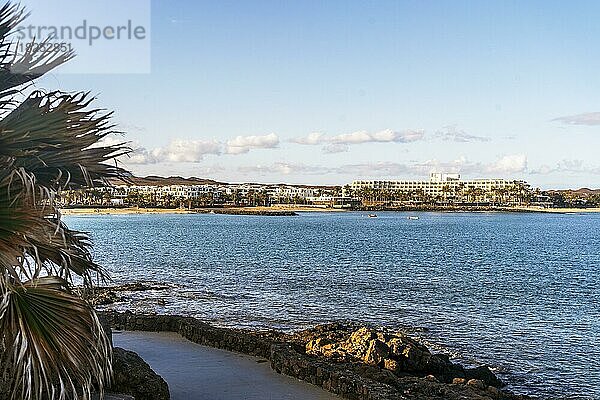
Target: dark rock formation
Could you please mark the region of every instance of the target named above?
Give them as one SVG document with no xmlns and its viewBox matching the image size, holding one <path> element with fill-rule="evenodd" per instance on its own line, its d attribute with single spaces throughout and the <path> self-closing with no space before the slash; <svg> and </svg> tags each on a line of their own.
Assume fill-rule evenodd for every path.
<svg viewBox="0 0 600 400">
<path fill-rule="evenodd" d="M 189 317 L 158 315 L 136 315 L 130 312 L 120 313 L 112 311 L 104 313 L 114 328 L 129 330 L 177 332 L 192 342 L 218 348 L 268 358 L 274 371 L 300 379 L 321 387 L 344 398 L 358 400 L 505 400 L 527 399 L 527 396 L 517 396 L 500 390 L 493 385 L 501 385 L 498 379 L 486 368 L 467 370 L 450 362 L 447 356 L 433 354 L 419 342 L 401 333 L 392 333 L 338 323 L 320 326 L 291 335 L 275 331 L 254 331 L 239 329 L 218 328 Z"/>
<path fill-rule="evenodd" d="M 95 306 L 100 306 L 113 304 L 127 299 L 123 293 L 132 292 L 166 290 L 171 289 L 171 286 L 154 282 L 137 282 L 122 285 L 97 287 L 91 289 L 83 288 L 79 288 L 79 293 L 91 304 Z"/>
<path fill-rule="evenodd" d="M 155 373 L 145 361 L 135 353 L 116 347 L 113 352 L 113 381 L 110 390 L 116 393 L 122 393 L 133 396 L 135 399 L 144 400 L 169 400 L 170 398 L 168 386 L 164 379 Z"/>
<path fill-rule="evenodd" d="M 502 382 L 490 371 L 488 367 L 484 366 L 481 366 L 476 368 L 470 369 L 465 369 L 466 380 L 470 380 L 473 379 L 482 381 L 487 384 L 495 387 L 499 387 L 503 386 Z"/>
<path fill-rule="evenodd" d="M 246 215 L 269 216 L 296 216 L 299 214 L 294 211 L 280 210 L 270 210 L 260 209 L 256 210 L 251 207 L 242 207 L 240 208 L 214 208 L 196 209 L 195 212 L 200 213 L 226 214 L 229 215 Z"/>
<path fill-rule="evenodd" d="M 485 365 L 472 370 L 466 370 L 461 366 L 450 362 L 448 356 L 432 354 L 426 346 L 401 332 L 393 332 L 362 327 L 357 329 L 350 326 L 343 326 L 339 324 L 320 326 L 320 330 L 306 345 L 306 353 L 330 358 L 336 361 L 360 362 L 388 370 L 398 376 L 404 376 L 411 375 L 423 377 L 430 375 L 440 382 L 447 383 L 452 383 L 454 378 L 480 379 L 487 386 L 501 387 L 502 383 Z"/>
<path fill-rule="evenodd" d="M 113 342 L 112 329 L 110 323 L 103 314 L 98 314 L 98 318 L 100 322 L 102 328 L 105 334 L 109 341 L 111 346 L 113 346 Z"/>
<path fill-rule="evenodd" d="M 297 352 L 292 345 L 280 344 L 274 344 L 272 348 L 271 365 L 274 370 L 280 373 L 298 378 L 319 386 L 344 398 L 362 400 L 512 400 L 527 399 L 527 396 L 518 396 L 504 392 L 497 388 L 485 385 L 482 381 L 470 380 L 455 384 L 441 383 L 433 374 L 422 377 L 409 375 L 399 376 L 385 369 L 360 362 L 332 362 L 327 359 L 302 354 Z"/>
</svg>

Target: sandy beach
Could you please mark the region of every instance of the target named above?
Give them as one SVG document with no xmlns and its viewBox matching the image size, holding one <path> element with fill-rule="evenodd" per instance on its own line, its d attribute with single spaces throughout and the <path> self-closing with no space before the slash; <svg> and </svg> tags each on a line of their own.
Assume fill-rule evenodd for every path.
<svg viewBox="0 0 600 400">
<path fill-rule="evenodd" d="M 133 207 L 123 208 L 75 208 L 61 209 L 61 213 L 66 216 L 73 215 L 116 215 L 139 214 L 183 214 L 208 213 L 212 210 L 227 214 L 257 214 L 269 212 L 345 212 L 345 209 L 320 207 L 301 205 L 295 205 L 283 206 L 279 205 L 270 207 L 241 207 L 188 209 L 142 208 Z M 586 213 L 595 213 L 600 212 L 600 208 L 552 208 L 530 207 L 505 207 L 497 209 L 492 209 L 487 211 L 510 212 L 534 212 L 563 214 Z M 471 210 L 467 209 L 460 210 L 455 209 L 447 211 L 458 212 L 470 212 Z M 473 212 L 479 212 L 482 210 L 472 210 Z M 428 211 L 426 210 L 415 210 L 418 211 Z M 439 212 L 441 210 L 431 210 Z"/>
<path fill-rule="evenodd" d="M 600 208 L 552 208 L 530 207 L 513 207 L 509 210 L 520 211 L 532 212 L 555 213 L 567 214 L 574 213 L 595 213 L 600 212 Z"/>
<path fill-rule="evenodd" d="M 113 215 L 136 214 L 188 214 L 194 212 L 186 209 L 174 209 L 152 208 L 137 208 L 133 207 L 129 208 L 95 208 L 92 207 L 88 208 L 74 208 L 62 209 L 60 210 L 62 215 Z"/>
<path fill-rule="evenodd" d="M 138 214 L 183 214 L 206 213 L 210 212 L 212 208 L 188 209 L 177 208 L 173 209 L 159 208 L 139 208 L 135 207 L 119 208 L 105 208 L 83 207 L 81 208 L 71 208 L 61 209 L 62 215 L 115 215 Z M 298 205 L 300 206 L 284 206 L 262 207 L 239 207 L 215 208 L 214 211 L 229 212 L 235 214 L 247 212 L 250 213 L 275 212 L 341 212 L 346 210 L 339 209 Z"/>
</svg>

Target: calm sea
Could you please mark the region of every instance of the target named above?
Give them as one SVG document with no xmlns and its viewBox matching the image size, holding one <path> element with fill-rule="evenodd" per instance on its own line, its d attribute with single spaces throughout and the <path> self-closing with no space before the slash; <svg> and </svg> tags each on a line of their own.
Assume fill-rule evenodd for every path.
<svg viewBox="0 0 600 400">
<path fill-rule="evenodd" d="M 489 365 L 518 393 L 537 395 L 544 398 L 600 399 L 600 215 L 566 215 L 478 213 L 379 213 L 377 218 L 368 218 L 362 213 L 306 213 L 296 217 L 272 217 L 212 215 L 141 215 L 65 217 L 66 222 L 73 228 L 90 232 L 95 243 L 95 258 L 110 271 L 116 283 L 140 281 L 169 283 L 169 290 L 136 293 L 122 308 L 192 315 L 221 325 L 257 328 L 270 327 L 293 329 L 338 319 L 360 320 L 392 327 L 423 327 L 415 332 L 438 351 L 446 351 L 463 363 Z M 419 215 L 419 220 L 408 220 L 407 215 Z"/>
</svg>

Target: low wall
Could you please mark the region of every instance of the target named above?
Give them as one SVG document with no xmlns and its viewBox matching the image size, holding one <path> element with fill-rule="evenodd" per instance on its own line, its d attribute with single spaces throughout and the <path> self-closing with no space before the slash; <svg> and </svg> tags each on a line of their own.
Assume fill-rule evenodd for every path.
<svg viewBox="0 0 600 400">
<path fill-rule="evenodd" d="M 123 313 L 107 312 L 103 314 L 114 329 L 136 331 L 145 331 L 160 332 L 165 331 L 178 333 L 183 337 L 195 343 L 212 347 L 266 358 L 270 358 L 270 349 L 272 342 L 261 337 L 236 330 L 215 327 L 192 318 L 178 316 L 158 315 L 153 316 L 143 315 L 136 315 L 129 312 Z"/>
<path fill-rule="evenodd" d="M 253 333 L 248 331 L 215 327 L 192 318 L 178 316 L 158 315 L 137 315 L 130 312 L 121 313 L 105 311 L 104 315 L 114 329 L 134 331 L 165 331 L 178 333 L 185 338 L 195 343 L 212 347 L 270 359 L 272 369 L 279 373 L 299 379 L 320 387 L 347 399 L 358 400 L 388 400 L 401 398 L 396 390 L 392 386 L 364 378 L 353 372 L 335 364 L 325 362 L 297 351 L 292 344 L 284 342 L 284 335 L 276 332 Z"/>
<path fill-rule="evenodd" d="M 281 374 L 294 377 L 320 387 L 330 392 L 337 394 L 346 399 L 361 400 L 397 400 L 401 398 L 396 390 L 388 385 L 367 379 L 342 367 L 337 367 L 330 363 L 324 362 L 297 352 L 290 344 L 274 343 L 271 347 L 271 368 Z"/>
</svg>

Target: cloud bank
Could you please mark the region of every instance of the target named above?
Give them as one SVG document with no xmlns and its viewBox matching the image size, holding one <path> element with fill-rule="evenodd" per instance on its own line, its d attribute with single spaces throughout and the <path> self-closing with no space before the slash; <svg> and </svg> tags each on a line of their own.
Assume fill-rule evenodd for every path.
<svg viewBox="0 0 600 400">
<path fill-rule="evenodd" d="M 470 142 L 489 142 L 491 139 L 487 137 L 480 136 L 469 134 L 463 130 L 459 130 L 456 125 L 450 125 L 442 128 L 435 133 L 434 137 L 440 139 L 444 141 L 450 141 L 463 143 Z"/>
<path fill-rule="evenodd" d="M 293 174 L 319 174 L 350 175 L 358 178 L 383 177 L 393 179 L 401 179 L 407 176 L 425 178 L 432 172 L 455 172 L 474 176 L 478 175 L 485 176 L 493 174 L 499 177 L 515 174 L 520 174 L 527 171 L 527 158 L 524 154 L 503 155 L 491 163 L 471 162 L 464 157 L 451 161 L 443 162 L 436 160 L 428 160 L 421 162 L 398 163 L 394 162 L 361 163 L 344 165 L 337 167 L 328 167 L 320 165 L 310 165 L 278 162 L 270 165 L 247 166 L 238 168 L 238 172 L 245 174 L 265 175 L 278 174 L 288 175 Z"/>
<path fill-rule="evenodd" d="M 600 125 L 600 112 L 591 112 L 589 113 L 585 113 L 561 117 L 553 119 L 553 121 L 560 122 L 567 125 L 584 125 L 591 126 Z"/>
<path fill-rule="evenodd" d="M 290 142 L 303 145 L 323 145 L 322 152 L 329 153 L 338 153 L 348 151 L 350 145 L 369 143 L 408 143 L 423 140 L 425 136 L 424 130 L 414 130 L 396 131 L 389 129 L 376 132 L 360 131 L 332 136 L 328 136 L 322 133 L 316 132 L 311 133 L 306 136 L 291 139 Z"/>
<path fill-rule="evenodd" d="M 408 130 L 399 132 L 388 129 L 382 131 L 371 133 L 364 131 L 359 131 L 352 133 L 339 135 L 332 137 L 330 141 L 333 143 L 350 145 L 348 144 L 375 143 L 408 143 L 423 140 L 425 134 L 423 130 Z"/>
<path fill-rule="evenodd" d="M 586 165 L 583 160 L 564 159 L 557 162 L 553 165 L 549 165 L 545 164 L 541 166 L 530 171 L 531 174 L 536 174 L 545 175 L 557 173 L 578 174 L 600 174 L 600 167 L 594 167 Z"/>
<path fill-rule="evenodd" d="M 300 137 L 291 139 L 290 142 L 298 144 L 307 145 L 317 145 L 325 143 L 329 140 L 328 139 L 324 134 L 317 132 L 313 132 L 304 137 Z"/>
<path fill-rule="evenodd" d="M 238 136 L 224 143 L 213 139 L 209 140 L 198 140 L 176 139 L 171 140 L 167 146 L 148 149 L 141 146 L 133 145 L 133 152 L 127 157 L 122 160 L 125 164 L 147 164 L 170 163 L 197 163 L 203 161 L 206 155 L 220 155 L 224 153 L 236 155 L 248 153 L 251 149 L 270 149 L 278 147 L 279 143 L 279 138 L 275 133 L 262 136 Z"/>
<path fill-rule="evenodd" d="M 279 143 L 279 138 L 276 134 L 272 133 L 264 136 L 238 136 L 233 139 L 227 141 L 226 153 L 231 154 L 243 154 L 247 153 L 252 149 L 270 149 L 278 147 Z"/>
<path fill-rule="evenodd" d="M 143 147 L 139 147 L 134 149 L 129 158 L 122 160 L 126 163 L 131 164 L 155 164 L 165 162 L 171 162 L 175 163 L 182 162 L 196 163 L 202 161 L 207 154 L 217 155 L 222 154 L 221 145 L 218 141 L 212 140 L 195 140 L 173 139 L 167 146 L 150 150 Z"/>
</svg>

